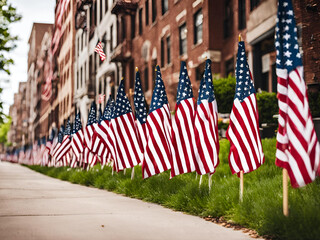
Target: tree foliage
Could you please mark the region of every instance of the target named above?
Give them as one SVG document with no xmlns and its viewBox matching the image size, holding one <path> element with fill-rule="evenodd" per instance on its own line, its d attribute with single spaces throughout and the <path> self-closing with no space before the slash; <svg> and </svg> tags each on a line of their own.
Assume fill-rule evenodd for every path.
<svg viewBox="0 0 320 240">
<path fill-rule="evenodd" d="M 0 71 L 3 71 L 10 75 L 9 65 L 13 64 L 13 59 L 9 57 L 7 53 L 11 51 L 16 47 L 15 42 L 18 38 L 17 36 L 12 36 L 9 29 L 10 25 L 11 24 L 20 20 L 21 16 L 16 13 L 16 9 L 12 5 L 7 3 L 7 0 L 0 0 Z M 0 101 L 0 125 L 4 123 L 6 116 L 3 112 L 3 103 L 4 102 Z M 0 94 L 4 90 L 0 87 Z"/>
<path fill-rule="evenodd" d="M 10 64 L 13 64 L 13 59 L 9 58 L 11 57 L 6 56 L 5 52 L 9 52 L 15 48 L 16 47 L 15 42 L 17 40 L 17 36 L 13 36 L 11 35 L 9 30 L 10 24 L 18 21 L 22 18 L 21 17 L 20 15 L 16 13 L 16 9 L 12 5 L 7 3 L 7 0 L 0 0 L 0 71 L 4 71 L 8 74 L 10 74 L 9 67 Z"/>
<path fill-rule="evenodd" d="M 6 116 L 8 117 L 6 118 L 5 123 L 1 124 L 0 127 L 0 143 L 3 144 L 7 144 L 7 134 L 10 129 L 11 123 L 12 121 L 10 116 Z"/>
</svg>

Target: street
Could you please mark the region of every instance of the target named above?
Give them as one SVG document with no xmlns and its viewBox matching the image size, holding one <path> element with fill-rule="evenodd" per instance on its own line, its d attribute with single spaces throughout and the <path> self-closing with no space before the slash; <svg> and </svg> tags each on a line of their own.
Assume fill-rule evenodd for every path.
<svg viewBox="0 0 320 240">
<path fill-rule="evenodd" d="M 19 165 L 0 161 L 0 239 L 149 239 L 251 239 L 247 234 L 220 226 L 197 217 L 170 210 L 158 205 L 122 196 L 106 191 L 78 185 L 45 176 Z"/>
</svg>

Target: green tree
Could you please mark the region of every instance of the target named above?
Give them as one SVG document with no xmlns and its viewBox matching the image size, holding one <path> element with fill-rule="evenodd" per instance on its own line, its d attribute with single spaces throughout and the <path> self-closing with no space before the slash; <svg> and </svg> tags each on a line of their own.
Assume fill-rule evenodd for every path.
<svg viewBox="0 0 320 240">
<path fill-rule="evenodd" d="M 9 57 L 7 53 L 13 50 L 16 46 L 15 42 L 19 38 L 16 36 L 11 36 L 9 28 L 11 24 L 20 20 L 21 16 L 16 13 L 16 9 L 12 5 L 7 3 L 7 0 L 0 0 L 0 72 L 3 71 L 10 75 L 9 65 L 13 64 L 13 59 Z M 3 112 L 3 103 L 4 102 L 0 101 L 0 125 L 4 123 L 6 116 Z M 0 95 L 2 91 L 2 88 L 0 88 Z"/>
<path fill-rule="evenodd" d="M 7 116 L 4 123 L 0 125 L 0 144 L 7 144 L 7 134 L 10 129 L 11 123 L 12 121 L 10 116 Z"/>
<path fill-rule="evenodd" d="M 11 57 L 6 56 L 5 52 L 9 52 L 15 48 L 16 47 L 15 42 L 18 38 L 17 36 L 12 36 L 10 33 L 9 28 L 10 24 L 18 21 L 22 18 L 21 17 L 20 15 L 16 13 L 16 9 L 12 5 L 7 3 L 7 0 L 0 0 L 0 71 L 4 71 L 8 74 L 10 74 L 9 68 L 10 64 L 13 64 L 13 59 L 9 58 Z"/>
</svg>

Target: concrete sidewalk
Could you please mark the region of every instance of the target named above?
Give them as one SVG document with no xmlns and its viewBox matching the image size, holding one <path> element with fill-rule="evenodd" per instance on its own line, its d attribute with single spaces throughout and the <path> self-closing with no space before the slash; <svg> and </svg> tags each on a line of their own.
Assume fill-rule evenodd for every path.
<svg viewBox="0 0 320 240">
<path fill-rule="evenodd" d="M 0 239 L 78 239 L 155 239 L 252 239 L 246 234 L 208 222 L 198 217 L 188 215 L 170 210 L 155 204 L 148 203 L 138 200 L 125 197 L 106 191 L 73 184 L 48 177 L 16 164 L 0 162 Z"/>
</svg>

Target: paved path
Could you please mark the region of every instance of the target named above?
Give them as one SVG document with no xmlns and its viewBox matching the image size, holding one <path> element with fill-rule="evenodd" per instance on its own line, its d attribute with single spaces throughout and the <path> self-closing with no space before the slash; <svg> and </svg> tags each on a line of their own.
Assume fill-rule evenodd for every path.
<svg viewBox="0 0 320 240">
<path fill-rule="evenodd" d="M 155 204 L 148 203 L 138 200 L 125 197 L 106 191 L 73 184 L 48 177 L 16 164 L 0 162 L 0 239 L 21 239 L 25 240 L 32 239 L 53 239 L 57 240 L 64 239 L 87 239 L 91 240 L 98 239 L 167 239 L 201 239 L 252 239 L 247 235 L 239 231 L 235 231 L 204 220 L 198 217 L 188 215 L 170 210 Z"/>
</svg>

